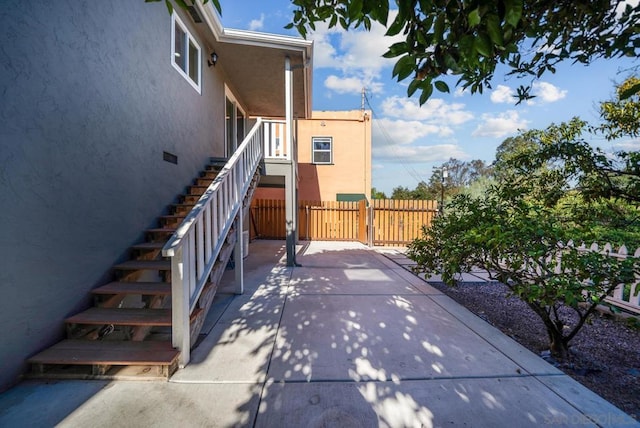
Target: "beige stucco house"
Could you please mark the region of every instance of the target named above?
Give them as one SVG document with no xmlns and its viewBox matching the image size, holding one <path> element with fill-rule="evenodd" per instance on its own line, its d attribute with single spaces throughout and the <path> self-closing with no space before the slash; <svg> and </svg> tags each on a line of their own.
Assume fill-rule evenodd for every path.
<svg viewBox="0 0 640 428">
<path fill-rule="evenodd" d="M 371 184 L 371 110 L 352 110 L 350 111 L 313 111 L 309 119 L 297 118 L 295 127 L 297 146 L 298 186 L 298 201 L 356 201 L 362 199 L 370 200 Z M 285 193 L 278 183 L 265 178 L 256 193 L 256 198 L 265 199 L 285 199 Z"/>
</svg>

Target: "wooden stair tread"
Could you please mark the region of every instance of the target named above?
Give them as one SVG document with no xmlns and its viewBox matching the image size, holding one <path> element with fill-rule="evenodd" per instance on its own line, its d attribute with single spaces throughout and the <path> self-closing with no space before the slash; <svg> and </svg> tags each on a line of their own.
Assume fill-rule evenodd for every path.
<svg viewBox="0 0 640 428">
<path fill-rule="evenodd" d="M 164 282 L 112 282 L 92 290 L 92 294 L 130 294 L 153 295 L 171 295 L 171 284 Z"/>
<path fill-rule="evenodd" d="M 151 250 L 162 249 L 166 243 L 166 241 L 162 242 L 147 242 L 136 244 L 130 247 L 131 249 L 138 250 Z"/>
<path fill-rule="evenodd" d="M 78 324 L 101 325 L 107 324 L 133 326 L 171 326 L 171 309 L 153 309 L 121 308 L 107 308 L 93 307 L 66 319 L 65 322 L 69 324 Z"/>
<path fill-rule="evenodd" d="M 194 185 L 209 187 L 211 183 L 216 179 L 214 178 L 200 177 L 195 180 L 196 184 Z"/>
<path fill-rule="evenodd" d="M 158 228 L 154 228 L 148 229 L 146 231 L 150 233 L 169 233 L 173 234 L 176 230 L 176 228 L 173 228 L 162 227 Z"/>
<path fill-rule="evenodd" d="M 172 215 L 164 215 L 159 217 L 159 219 L 166 220 L 180 220 L 185 218 L 187 216 L 183 214 L 174 214 Z"/>
<path fill-rule="evenodd" d="M 96 364 L 105 365 L 172 365 L 179 356 L 179 351 L 173 348 L 170 342 L 160 341 L 102 341 L 80 340 L 64 340 L 29 358 L 28 362 L 36 364 L 92 365 Z"/>
<path fill-rule="evenodd" d="M 114 266 L 114 269 L 119 270 L 160 270 L 167 271 L 171 269 L 171 262 L 167 260 L 132 260 L 125 262 L 121 263 Z"/>
</svg>

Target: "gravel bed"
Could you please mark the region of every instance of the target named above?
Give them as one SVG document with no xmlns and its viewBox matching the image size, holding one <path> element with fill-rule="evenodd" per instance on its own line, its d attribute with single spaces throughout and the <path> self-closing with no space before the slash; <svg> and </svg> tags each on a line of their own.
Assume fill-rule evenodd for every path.
<svg viewBox="0 0 640 428">
<path fill-rule="evenodd" d="M 553 361 L 548 355 L 548 338 L 543 324 L 537 315 L 523 302 L 515 297 L 508 297 L 508 288 L 501 283 L 466 283 L 453 287 L 448 287 L 444 283 L 430 282 L 431 285 L 448 295 L 474 313 L 511 337 L 533 352 L 543 357 L 576 380 L 612 403 L 633 417 L 640 420 L 640 328 L 632 326 L 628 322 L 605 315 L 597 314 L 592 318 L 592 322 L 585 325 L 571 342 L 569 361 L 561 363 Z"/>
</svg>

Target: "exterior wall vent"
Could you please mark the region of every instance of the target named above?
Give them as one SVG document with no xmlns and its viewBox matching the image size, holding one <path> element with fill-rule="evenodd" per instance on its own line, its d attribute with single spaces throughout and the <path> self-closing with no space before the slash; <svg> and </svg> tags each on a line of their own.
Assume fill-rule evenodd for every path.
<svg viewBox="0 0 640 428">
<path fill-rule="evenodd" d="M 195 5 L 193 0 L 186 0 L 184 3 L 186 7 L 186 9 L 195 23 L 201 23 L 203 22 L 201 17 Z"/>
<path fill-rule="evenodd" d="M 173 164 L 178 164 L 178 159 L 177 155 L 164 151 L 163 154 L 163 160 Z"/>
</svg>

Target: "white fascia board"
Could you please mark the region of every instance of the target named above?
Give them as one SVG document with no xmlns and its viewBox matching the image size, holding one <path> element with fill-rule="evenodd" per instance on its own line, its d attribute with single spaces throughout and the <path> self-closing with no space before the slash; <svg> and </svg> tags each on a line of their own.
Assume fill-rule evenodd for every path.
<svg viewBox="0 0 640 428">
<path fill-rule="evenodd" d="M 223 27 L 217 12 L 210 1 L 206 4 L 196 1 L 195 3 L 202 14 L 216 41 L 226 43 L 232 43 L 245 45 L 279 49 L 284 49 L 301 52 L 302 53 L 304 68 L 304 84 L 307 96 L 306 109 L 306 116 L 311 118 L 311 100 L 313 60 L 313 41 L 308 40 L 298 37 L 280 35 L 243 30 L 227 29 Z"/>
<path fill-rule="evenodd" d="M 246 30 L 240 30 L 224 28 L 216 11 L 211 3 L 203 4 L 196 2 L 215 38 L 218 42 L 242 44 L 250 46 L 257 46 L 282 49 L 286 49 L 294 51 L 303 51 L 306 60 L 312 57 L 313 42 L 302 38 L 289 36 L 258 32 Z"/>
</svg>

